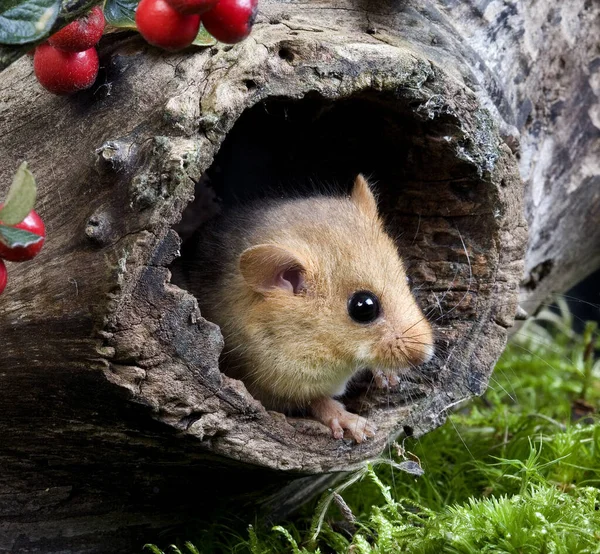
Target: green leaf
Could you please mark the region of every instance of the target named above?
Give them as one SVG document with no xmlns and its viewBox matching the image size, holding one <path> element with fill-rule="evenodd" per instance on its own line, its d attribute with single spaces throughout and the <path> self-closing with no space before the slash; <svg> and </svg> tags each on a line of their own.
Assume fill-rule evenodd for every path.
<svg viewBox="0 0 600 554">
<path fill-rule="evenodd" d="M 192 542 L 186 541 L 185 544 L 186 549 L 189 550 L 190 554 L 200 554 L 200 552 Z"/>
<path fill-rule="evenodd" d="M 0 225 L 0 242 L 11 248 L 20 247 L 25 247 L 43 240 L 44 237 L 25 230 L 15 228 L 3 225 Z"/>
<path fill-rule="evenodd" d="M 135 13 L 139 0 L 107 0 L 104 7 L 104 13 L 107 23 L 115 27 L 123 28 L 136 29 L 135 20 Z"/>
<path fill-rule="evenodd" d="M 199 46 L 210 46 L 215 45 L 217 41 L 208 32 L 201 24 L 198 35 L 192 44 Z"/>
<path fill-rule="evenodd" d="M 61 5 L 61 0 L 5 0 L 0 3 L 0 44 L 20 45 L 35 41 L 42 38 L 49 33 L 58 16 Z"/>
<path fill-rule="evenodd" d="M 0 210 L 0 221 L 7 225 L 15 225 L 24 220 L 33 209 L 35 204 L 37 189 L 33 175 L 27 168 L 27 162 L 23 162 L 18 169 L 11 186 L 3 206 Z"/>
<path fill-rule="evenodd" d="M 143 548 L 145 550 L 149 550 L 154 554 L 165 554 L 164 552 L 155 545 L 153 544 L 145 544 Z"/>
</svg>

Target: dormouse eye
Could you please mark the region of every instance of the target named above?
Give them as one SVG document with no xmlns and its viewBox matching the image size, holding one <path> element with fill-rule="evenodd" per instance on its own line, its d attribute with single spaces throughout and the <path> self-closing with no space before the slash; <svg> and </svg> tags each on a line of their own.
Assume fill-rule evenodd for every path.
<svg viewBox="0 0 600 554">
<path fill-rule="evenodd" d="M 379 300 L 375 294 L 369 291 L 357 291 L 350 298 L 347 305 L 348 313 L 353 320 L 359 323 L 370 323 L 376 320 L 380 314 L 381 309 Z"/>
</svg>

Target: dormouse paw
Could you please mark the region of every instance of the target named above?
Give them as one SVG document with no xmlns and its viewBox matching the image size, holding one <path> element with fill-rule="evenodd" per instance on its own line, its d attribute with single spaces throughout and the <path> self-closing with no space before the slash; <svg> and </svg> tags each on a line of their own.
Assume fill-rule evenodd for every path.
<svg viewBox="0 0 600 554">
<path fill-rule="evenodd" d="M 342 404 L 330 398 L 323 398 L 311 402 L 311 412 L 314 417 L 331 429 L 333 437 L 337 439 L 343 439 L 345 430 L 358 444 L 375 435 L 376 427 L 361 416 L 348 412 Z"/>
<path fill-rule="evenodd" d="M 375 386 L 380 389 L 387 389 L 397 387 L 400 383 L 400 378 L 397 374 L 393 374 L 383 372 L 382 370 L 372 370 Z"/>
<path fill-rule="evenodd" d="M 374 436 L 377 428 L 363 417 L 351 413 L 346 411 L 345 414 L 330 421 L 329 425 L 332 431 L 334 438 L 339 439 L 343 438 L 345 429 L 349 434 L 358 444 Z"/>
</svg>

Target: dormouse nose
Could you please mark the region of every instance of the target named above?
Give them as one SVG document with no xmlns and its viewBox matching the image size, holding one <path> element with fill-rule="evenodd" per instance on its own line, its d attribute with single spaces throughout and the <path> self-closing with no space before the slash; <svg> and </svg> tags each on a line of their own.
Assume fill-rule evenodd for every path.
<svg viewBox="0 0 600 554">
<path fill-rule="evenodd" d="M 420 365 L 429 362 L 434 355 L 433 336 L 432 329 L 428 321 L 423 318 L 420 322 L 409 327 L 403 332 L 399 334 L 397 340 L 401 341 L 404 350 L 410 362 L 415 365 Z"/>
</svg>

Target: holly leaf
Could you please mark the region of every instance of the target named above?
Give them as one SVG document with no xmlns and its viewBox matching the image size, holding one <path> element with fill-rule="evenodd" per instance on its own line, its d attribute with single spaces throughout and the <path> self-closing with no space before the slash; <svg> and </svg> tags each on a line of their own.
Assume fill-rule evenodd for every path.
<svg viewBox="0 0 600 554">
<path fill-rule="evenodd" d="M 27 162 L 23 162 L 18 169 L 11 186 L 3 206 L 0 210 L 0 221 L 6 225 L 15 225 L 24 220 L 33 209 L 35 204 L 37 189 L 33 175 L 27 168 Z"/>
<path fill-rule="evenodd" d="M 210 35 L 203 25 L 201 25 L 197 36 L 192 44 L 199 46 L 211 46 L 217 43 L 215 38 Z"/>
<path fill-rule="evenodd" d="M 39 40 L 49 33 L 58 16 L 61 5 L 61 0 L 5 0 L 0 3 L 0 44 L 20 45 Z"/>
<path fill-rule="evenodd" d="M 0 242 L 10 248 L 22 247 L 26 247 L 32 244 L 34 244 L 44 239 L 45 238 L 32 232 L 3 225 L 0 224 Z"/>
<path fill-rule="evenodd" d="M 135 13 L 139 0 L 107 0 L 104 7 L 104 15 L 108 24 L 115 27 L 121 28 L 136 29 L 135 20 Z"/>
</svg>

